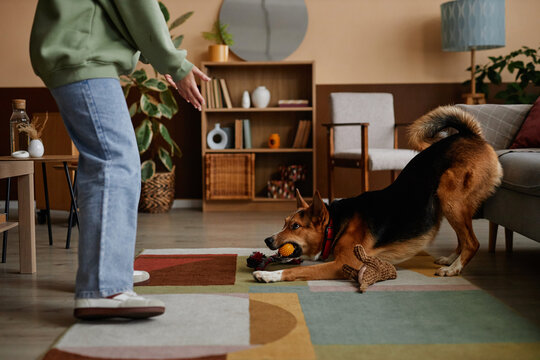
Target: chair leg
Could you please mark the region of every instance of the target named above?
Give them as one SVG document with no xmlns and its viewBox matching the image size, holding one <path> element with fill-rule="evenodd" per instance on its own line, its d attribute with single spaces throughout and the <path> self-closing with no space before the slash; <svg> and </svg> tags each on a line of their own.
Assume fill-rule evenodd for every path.
<svg viewBox="0 0 540 360">
<path fill-rule="evenodd" d="M 509 229 L 505 228 L 505 241 L 506 251 L 507 253 L 511 253 L 513 249 L 513 231 Z"/>
<path fill-rule="evenodd" d="M 497 236 L 498 224 L 495 223 L 490 221 L 489 224 L 489 246 L 488 248 L 491 253 L 495 252 L 496 242 Z"/>
<path fill-rule="evenodd" d="M 391 183 L 392 183 L 396 180 L 397 176 L 397 171 L 393 170 L 392 169 L 390 174 L 391 176 Z"/>
<path fill-rule="evenodd" d="M 328 167 L 328 177 L 327 181 L 328 185 L 328 198 L 329 204 L 333 201 L 334 197 L 333 188 L 333 176 L 334 168 L 330 159 Z"/>
<path fill-rule="evenodd" d="M 366 167 L 362 167 L 361 169 L 362 175 L 362 192 L 367 192 L 369 188 L 369 175 L 368 171 Z"/>
<path fill-rule="evenodd" d="M 9 212 L 10 196 L 10 192 L 11 178 L 7 178 L 6 200 L 5 205 L 6 221 L 9 220 Z M 7 245 L 8 231 L 4 231 L 3 235 L 2 256 L 2 263 L 6 263 L 7 251 Z"/>
</svg>

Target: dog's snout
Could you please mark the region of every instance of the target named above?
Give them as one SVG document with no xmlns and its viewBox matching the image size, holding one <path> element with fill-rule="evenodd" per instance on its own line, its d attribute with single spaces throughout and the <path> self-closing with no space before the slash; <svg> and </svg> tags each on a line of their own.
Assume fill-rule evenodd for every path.
<svg viewBox="0 0 540 360">
<path fill-rule="evenodd" d="M 276 248 L 274 244 L 275 241 L 273 237 L 269 237 L 265 239 L 265 243 L 270 249 L 275 250 Z"/>
</svg>

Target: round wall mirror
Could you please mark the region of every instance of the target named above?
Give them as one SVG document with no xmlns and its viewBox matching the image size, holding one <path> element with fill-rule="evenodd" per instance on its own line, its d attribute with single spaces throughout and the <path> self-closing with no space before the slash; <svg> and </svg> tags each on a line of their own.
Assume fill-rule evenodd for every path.
<svg viewBox="0 0 540 360">
<path fill-rule="evenodd" d="M 307 29 L 308 19 L 307 9 L 304 0 L 224 0 L 220 12 L 219 19 L 221 24 L 228 24 L 228 30 L 233 36 L 234 44 L 230 49 L 239 57 L 248 61 L 277 61 L 285 59 L 295 51 L 303 40 Z"/>
</svg>

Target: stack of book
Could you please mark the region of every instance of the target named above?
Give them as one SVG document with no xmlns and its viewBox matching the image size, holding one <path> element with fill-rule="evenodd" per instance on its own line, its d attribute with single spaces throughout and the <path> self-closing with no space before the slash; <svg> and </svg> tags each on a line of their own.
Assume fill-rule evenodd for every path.
<svg viewBox="0 0 540 360">
<path fill-rule="evenodd" d="M 302 99 L 298 99 L 300 100 L 279 100 L 278 103 L 278 107 L 307 107 L 310 105 L 309 104 L 308 100 Z"/>
<path fill-rule="evenodd" d="M 205 94 L 206 106 L 208 109 L 231 108 L 233 107 L 227 85 L 225 79 L 212 78 L 206 85 Z"/>
<path fill-rule="evenodd" d="M 311 121 L 309 120 L 300 120 L 299 123 L 294 139 L 292 146 L 292 148 L 306 148 L 308 144 L 310 135 L 311 133 Z"/>
<path fill-rule="evenodd" d="M 251 128 L 249 119 L 235 119 L 235 149 L 247 149 L 252 148 Z"/>
</svg>

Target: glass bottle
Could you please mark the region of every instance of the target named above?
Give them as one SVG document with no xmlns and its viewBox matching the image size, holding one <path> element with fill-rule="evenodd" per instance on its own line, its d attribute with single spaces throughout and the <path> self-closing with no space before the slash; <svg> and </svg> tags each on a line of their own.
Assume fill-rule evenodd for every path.
<svg viewBox="0 0 540 360">
<path fill-rule="evenodd" d="M 19 124 L 30 124 L 30 120 L 25 110 L 26 106 L 26 99 L 13 99 L 12 102 L 12 114 L 10 120 L 10 150 L 11 154 L 17 151 L 22 151 L 20 150 L 28 151 L 29 141 L 29 135 L 25 132 L 20 132 L 18 128 Z"/>
</svg>

